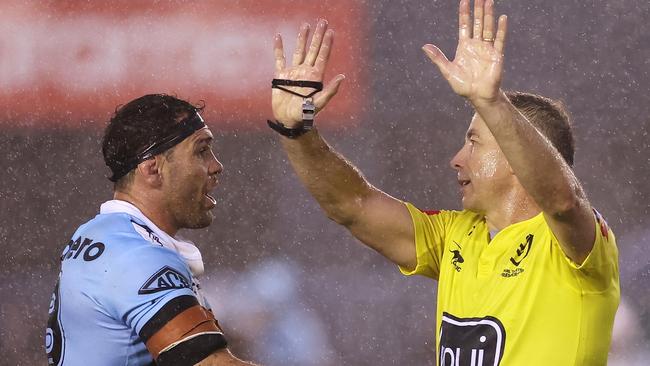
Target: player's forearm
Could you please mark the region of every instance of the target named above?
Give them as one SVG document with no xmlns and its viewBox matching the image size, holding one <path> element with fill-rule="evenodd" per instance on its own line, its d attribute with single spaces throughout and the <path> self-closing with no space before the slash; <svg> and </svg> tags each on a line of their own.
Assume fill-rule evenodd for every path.
<svg viewBox="0 0 650 366">
<path fill-rule="evenodd" d="M 299 178 L 330 218 L 338 223 L 348 226 L 354 221 L 356 215 L 361 212 L 363 200 L 372 193 L 371 187 L 356 168 L 344 158 L 333 150 L 315 130 L 295 139 L 281 137 L 283 146 L 294 169 Z"/>
<path fill-rule="evenodd" d="M 194 365 L 197 366 L 258 366 L 258 365 L 248 362 L 241 360 L 236 357 L 227 349 L 222 349 L 209 356 L 205 359 Z"/>
<path fill-rule="evenodd" d="M 559 153 L 542 133 L 537 130 L 509 101 L 501 90 L 496 101 L 487 103 L 473 103 L 475 108 L 495 137 L 515 174 L 522 185 L 546 214 L 560 215 L 574 208 L 584 202 L 586 196 L 572 170 Z"/>
</svg>

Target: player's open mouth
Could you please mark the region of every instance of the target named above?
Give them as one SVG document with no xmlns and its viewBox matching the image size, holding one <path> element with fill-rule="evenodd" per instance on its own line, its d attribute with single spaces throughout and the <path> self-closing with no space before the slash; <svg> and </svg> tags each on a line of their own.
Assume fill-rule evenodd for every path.
<svg viewBox="0 0 650 366">
<path fill-rule="evenodd" d="M 459 180 L 458 183 L 463 187 L 468 185 L 472 182 L 469 180 Z"/>
</svg>

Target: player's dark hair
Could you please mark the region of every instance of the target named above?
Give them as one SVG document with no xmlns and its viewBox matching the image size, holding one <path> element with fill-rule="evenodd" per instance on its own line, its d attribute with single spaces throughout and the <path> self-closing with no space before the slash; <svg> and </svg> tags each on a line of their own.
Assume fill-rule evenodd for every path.
<svg viewBox="0 0 650 366">
<path fill-rule="evenodd" d="M 569 166 L 573 167 L 574 159 L 575 142 L 569 114 L 562 102 L 534 94 L 515 91 L 509 91 L 505 93 L 512 104 L 547 138 L 562 156 Z"/>
<path fill-rule="evenodd" d="M 203 106 L 195 106 L 188 102 L 166 94 L 148 94 L 133 100 L 122 106 L 117 107 L 114 115 L 110 120 L 104 132 L 102 140 L 102 151 L 105 163 L 113 173 L 120 171 L 128 161 L 144 151 L 152 144 L 169 135 L 175 125 L 184 117 L 202 111 Z M 115 182 L 114 189 L 118 190 L 126 188 L 133 178 L 133 170 Z"/>
</svg>

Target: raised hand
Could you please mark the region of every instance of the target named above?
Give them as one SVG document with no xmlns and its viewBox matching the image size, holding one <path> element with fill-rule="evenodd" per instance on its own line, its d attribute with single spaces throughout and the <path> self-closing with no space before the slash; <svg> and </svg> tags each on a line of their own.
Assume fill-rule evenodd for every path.
<svg viewBox="0 0 650 366">
<path fill-rule="evenodd" d="M 318 20 L 308 51 L 307 44 L 310 28 L 309 24 L 305 23 L 301 26 L 297 40 L 297 46 L 292 58 L 292 65 L 287 68 L 281 35 L 276 35 L 274 42 L 275 68 L 275 78 L 280 79 L 314 81 L 322 82 L 325 71 L 329 58 L 334 36 L 334 31 L 328 28 L 327 20 Z M 303 98 L 278 89 L 272 89 L 272 106 L 275 119 L 291 129 L 302 122 L 302 110 Z M 337 92 L 344 75 L 339 74 L 320 92 L 313 96 L 313 101 L 317 112 L 321 110 Z M 295 87 L 286 87 L 303 95 L 309 94 L 314 89 Z"/>
<path fill-rule="evenodd" d="M 507 27 L 507 17 L 503 15 L 499 17 L 495 35 L 494 0 L 475 0 L 473 30 L 470 13 L 469 0 L 461 0 L 459 8 L 459 41 L 454 60 L 450 62 L 439 48 L 430 44 L 423 46 L 423 50 L 433 63 L 437 65 L 442 74 L 456 93 L 467 98 L 474 103 L 490 102 L 497 99 L 502 78 L 504 45 Z"/>
</svg>

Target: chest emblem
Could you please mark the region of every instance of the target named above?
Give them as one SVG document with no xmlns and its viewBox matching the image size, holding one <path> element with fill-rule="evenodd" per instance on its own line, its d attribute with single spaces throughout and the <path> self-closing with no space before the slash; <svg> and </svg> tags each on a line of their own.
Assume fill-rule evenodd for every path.
<svg viewBox="0 0 650 366">
<path fill-rule="evenodd" d="M 457 249 L 451 249 L 450 251 L 453 255 L 452 260 L 451 258 L 451 263 L 454 267 L 457 272 L 460 272 L 462 268 L 458 265 L 464 263 L 464 259 L 461 254 L 460 250 L 462 249 L 459 244 L 455 241 L 454 240 L 454 244 L 459 248 Z"/>
<path fill-rule="evenodd" d="M 515 277 L 524 272 L 524 268 L 521 268 L 520 265 L 522 262 L 529 254 L 533 244 L 533 239 L 534 237 L 531 233 L 526 236 L 525 242 L 519 244 L 516 249 L 515 255 L 510 257 L 510 261 L 516 268 L 512 269 L 508 268 L 505 268 L 502 273 L 501 276 L 506 278 Z"/>
<path fill-rule="evenodd" d="M 526 258 L 529 253 L 533 243 L 533 234 L 527 234 L 526 238 L 524 243 L 519 244 L 516 251 L 516 255 L 515 255 L 510 258 L 510 262 L 516 266 L 520 265 L 524 258 Z"/>
</svg>

